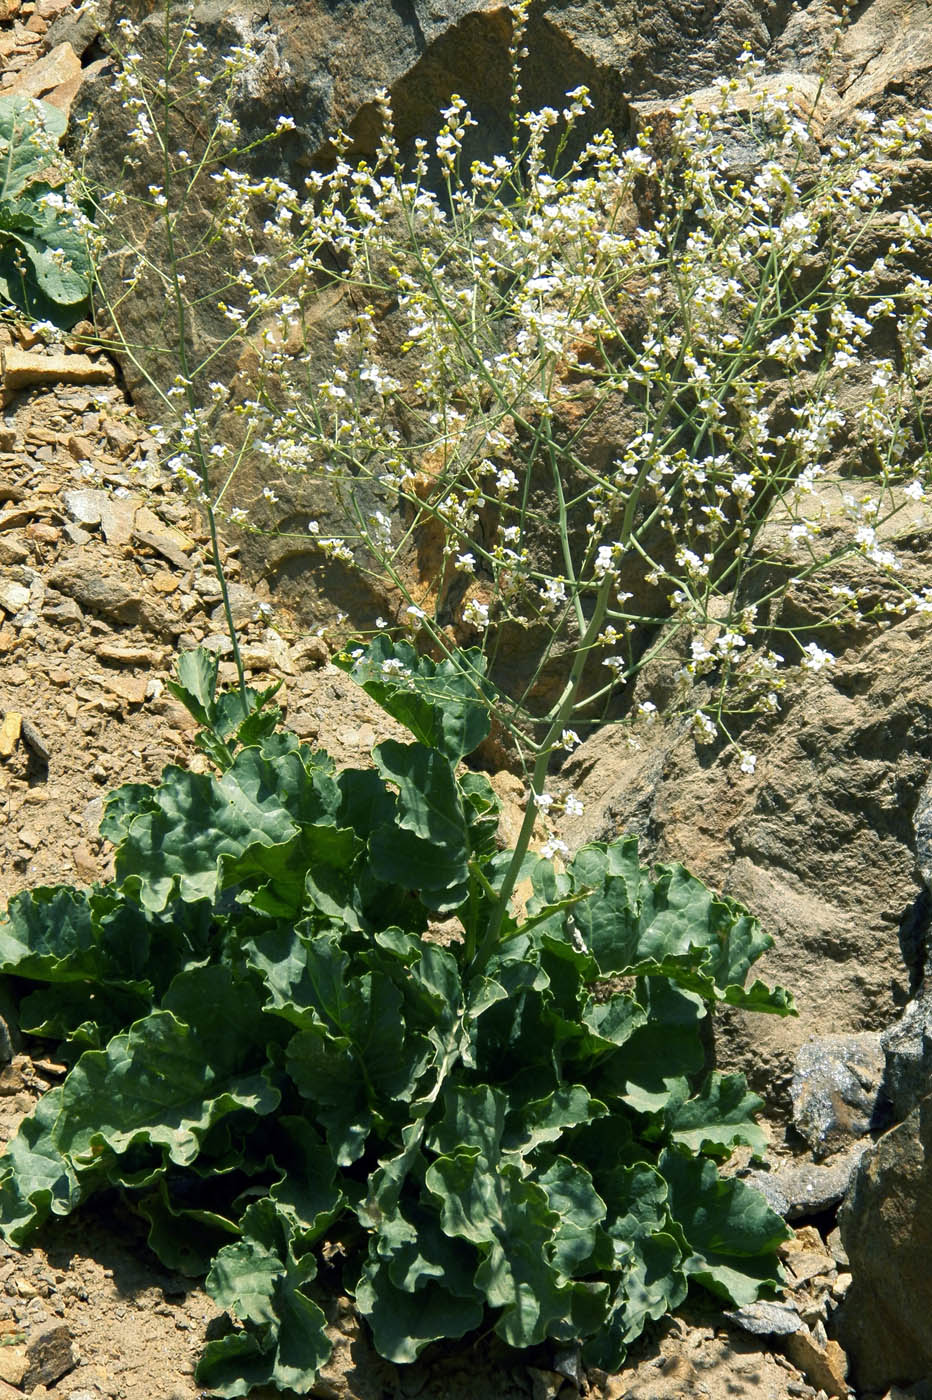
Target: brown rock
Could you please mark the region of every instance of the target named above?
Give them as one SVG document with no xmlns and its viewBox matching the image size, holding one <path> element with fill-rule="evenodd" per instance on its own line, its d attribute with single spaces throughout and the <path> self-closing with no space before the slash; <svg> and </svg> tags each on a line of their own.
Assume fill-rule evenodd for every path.
<svg viewBox="0 0 932 1400">
<path fill-rule="evenodd" d="M 102 422 L 101 427 L 109 445 L 120 457 L 125 457 L 138 445 L 140 438 L 140 431 L 134 430 L 125 422 L 112 418 L 105 418 Z"/>
<path fill-rule="evenodd" d="M 0 565 L 21 564 L 29 558 L 29 550 L 16 539 L 0 535 Z"/>
<path fill-rule="evenodd" d="M 28 1364 L 23 1383 L 28 1387 L 52 1386 L 75 1365 L 71 1334 L 67 1326 L 62 1323 L 44 1328 L 28 1341 L 26 1349 Z"/>
<path fill-rule="evenodd" d="M 71 853 L 73 863 L 77 874 L 79 878 L 91 884 L 98 879 L 100 872 L 100 864 L 86 842 L 80 842 Z"/>
<path fill-rule="evenodd" d="M 95 653 L 98 659 L 119 665 L 136 666 L 143 665 L 155 668 L 163 664 L 165 657 L 164 650 L 158 649 L 124 646 L 102 643 L 96 648 Z"/>
<path fill-rule="evenodd" d="M 829 1340 L 822 1347 L 805 1327 L 785 1337 L 785 1348 L 788 1357 L 803 1373 L 812 1386 L 839 1400 L 845 1400 L 849 1392 L 847 1381 L 847 1360 L 844 1352 L 837 1342 Z"/>
<path fill-rule="evenodd" d="M 84 355 L 45 355 L 3 347 L 0 351 L 0 364 L 5 391 L 12 392 L 31 386 L 63 383 L 84 384 L 102 384 L 113 383 L 116 377 L 113 365 L 105 359 L 93 360 Z"/>
<path fill-rule="evenodd" d="M 58 527 L 42 522 L 31 522 L 26 528 L 27 537 L 41 544 L 53 545 L 60 541 L 62 532 Z"/>
<path fill-rule="evenodd" d="M 44 98 L 55 89 L 81 73 L 81 61 L 69 43 L 61 43 L 18 76 L 14 82 L 5 89 L 6 94 L 37 98 Z M 33 31 L 38 35 L 45 32 L 47 25 L 39 16 L 42 29 Z"/>
<path fill-rule="evenodd" d="M 133 536 L 135 518 L 139 504 L 138 496 L 121 496 L 111 493 L 106 493 L 106 500 L 101 509 L 101 528 L 108 544 L 119 546 L 129 544 Z"/>
<path fill-rule="evenodd" d="M 850 1260 L 852 1281 L 839 1312 L 839 1336 L 851 1360 L 853 1379 L 859 1391 L 883 1391 L 891 1385 L 910 1385 L 932 1374 L 932 1271 L 928 1268 L 932 1250 L 932 1098 L 926 1097 L 904 1121 L 888 1132 L 864 1153 L 839 1217 L 842 1240 Z"/>
<path fill-rule="evenodd" d="M 93 446 L 89 439 L 79 435 L 72 434 L 67 438 L 66 443 L 68 450 L 77 461 L 88 460 L 93 456 Z"/>
<path fill-rule="evenodd" d="M 117 575 L 96 573 L 89 570 L 82 560 L 72 558 L 58 564 L 48 579 L 50 585 L 73 599 L 84 608 L 112 621 L 130 625 L 139 625 L 157 633 L 173 631 L 172 619 L 165 616 L 154 601 L 147 599 L 135 588 L 131 588 Z"/>
<path fill-rule="evenodd" d="M 27 1349 L 25 1345 L 19 1343 L 6 1346 L 0 1346 L 0 1379 L 12 1386 L 18 1387 L 22 1386 L 28 1367 Z"/>
<path fill-rule="evenodd" d="M 26 526 L 36 513 L 36 508 L 31 505 L 26 506 L 14 506 L 0 511 L 0 532 Z"/>
<path fill-rule="evenodd" d="M 22 725 L 22 715 L 13 711 L 8 711 L 5 715 L 0 726 L 0 757 L 10 757 L 19 739 Z"/>
<path fill-rule="evenodd" d="M 100 677 L 100 682 L 107 690 L 116 695 L 129 705 L 141 705 L 146 699 L 148 680 L 144 677 L 130 676 L 119 673 Z"/>
</svg>

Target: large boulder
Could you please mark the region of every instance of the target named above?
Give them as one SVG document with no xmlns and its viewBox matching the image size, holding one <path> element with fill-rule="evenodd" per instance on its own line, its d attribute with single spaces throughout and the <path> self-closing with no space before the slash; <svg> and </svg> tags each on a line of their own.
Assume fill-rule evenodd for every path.
<svg viewBox="0 0 932 1400">
<path fill-rule="evenodd" d="M 839 1336 L 851 1362 L 851 1378 L 858 1390 L 884 1393 L 892 1385 L 908 1385 L 932 1377 L 932 1270 L 928 1267 L 932 1249 L 932 1098 L 928 1097 L 902 1122 L 863 1154 L 839 1218 L 842 1240 L 850 1260 L 852 1279 L 838 1320 Z"/>
</svg>

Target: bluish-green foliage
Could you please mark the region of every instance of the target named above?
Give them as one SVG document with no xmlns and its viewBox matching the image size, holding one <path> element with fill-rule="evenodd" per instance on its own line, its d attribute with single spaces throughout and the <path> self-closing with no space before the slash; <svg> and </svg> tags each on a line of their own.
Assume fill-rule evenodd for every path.
<svg viewBox="0 0 932 1400">
<path fill-rule="evenodd" d="M 74 206 L 55 167 L 55 145 L 65 131 L 65 114 L 50 104 L 20 97 L 0 97 L 0 298 L 36 319 L 48 319 L 67 327 L 79 319 L 90 294 L 90 268 L 81 212 Z"/>
<path fill-rule="evenodd" d="M 93 889 L 43 888 L 15 897 L 0 925 L 0 971 L 19 979 L 23 1030 L 55 1041 L 71 1068 L 62 1085 L 45 1094 L 0 1161 L 0 1228 L 21 1246 L 50 1214 L 67 1214 L 97 1188 L 116 1185 L 148 1223 L 150 1244 L 166 1266 L 199 1275 L 234 1326 L 205 1347 L 197 1378 L 213 1394 L 238 1397 L 259 1383 L 306 1391 L 330 1349 L 314 1283 L 321 1247 L 343 1251 L 343 1278 L 384 1357 L 408 1363 L 433 1339 L 456 1338 L 485 1323 L 512 1345 L 581 1340 L 588 1363 L 614 1369 L 647 1322 L 681 1303 L 692 1280 L 739 1304 L 779 1286 L 775 1250 L 788 1231 L 757 1192 L 716 1170 L 737 1144 L 764 1147 L 753 1115 L 759 1104 L 740 1077 L 707 1070 L 702 1024 L 717 1002 L 781 1014 L 793 1011 L 786 994 L 745 980 L 768 941 L 744 908 L 714 895 L 678 865 L 643 869 L 633 837 L 583 848 L 564 870 L 529 854 L 522 872 L 534 891 L 520 916 L 508 910 L 493 944 L 485 937 L 509 857 L 496 846 L 498 804 L 489 782 L 459 762 L 488 732 L 487 710 L 476 699 L 477 654 L 463 654 L 437 666 L 382 638 L 345 665 L 416 739 L 377 745 L 374 768 L 336 771 L 330 758 L 277 728 L 266 694 L 216 697 L 216 661 L 202 651 L 182 658 L 176 690 L 203 725 L 215 775 L 167 767 L 158 786 L 130 784 L 109 796 L 102 829 L 116 846 L 114 879 Z M 443 947 L 430 928 L 438 913 L 458 931 Z"/>
</svg>

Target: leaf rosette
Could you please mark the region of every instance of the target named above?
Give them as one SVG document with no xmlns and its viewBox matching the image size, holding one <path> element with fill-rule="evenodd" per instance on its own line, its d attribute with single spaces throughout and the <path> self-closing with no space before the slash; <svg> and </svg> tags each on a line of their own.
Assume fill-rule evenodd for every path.
<svg viewBox="0 0 932 1400">
<path fill-rule="evenodd" d="M 507 856 L 496 845 L 497 803 L 488 781 L 461 764 L 488 729 L 487 710 L 459 680 L 475 655 L 439 668 L 382 638 L 351 665 L 372 695 L 413 733 L 413 742 L 378 744 L 372 768 L 338 772 L 327 755 L 276 729 L 267 693 L 217 698 L 215 665 L 203 654 L 183 658 L 176 691 L 196 716 L 217 771 L 200 775 L 169 766 L 157 785 L 129 784 L 109 796 L 101 831 L 116 845 L 114 879 L 93 889 L 39 889 L 13 898 L 0 925 L 0 972 L 18 980 L 23 1031 L 53 1042 L 71 1067 L 64 1084 L 43 1096 L 0 1161 L 0 1229 L 19 1246 L 51 1215 L 67 1214 L 102 1186 L 117 1187 L 148 1225 L 150 1246 L 167 1266 L 200 1276 L 231 1320 L 229 1332 L 206 1345 L 197 1378 L 213 1395 L 240 1396 L 257 1384 L 307 1390 L 330 1352 L 317 1269 L 334 1256 L 383 1357 L 409 1363 L 431 1342 L 490 1326 L 512 1347 L 580 1341 L 587 1363 L 614 1369 L 646 1325 L 681 1303 L 692 1282 L 740 1305 L 780 1287 L 776 1248 L 789 1232 L 757 1192 L 716 1169 L 738 1144 L 763 1151 L 755 1098 L 740 1077 L 708 1066 L 706 1025 L 717 1004 L 790 1015 L 790 997 L 746 979 L 769 941 L 748 912 L 674 865 L 644 869 L 633 838 L 586 846 L 560 871 L 539 856 L 526 860 L 534 891 L 521 918 L 509 911 L 492 948 L 485 940 Z"/>
</svg>

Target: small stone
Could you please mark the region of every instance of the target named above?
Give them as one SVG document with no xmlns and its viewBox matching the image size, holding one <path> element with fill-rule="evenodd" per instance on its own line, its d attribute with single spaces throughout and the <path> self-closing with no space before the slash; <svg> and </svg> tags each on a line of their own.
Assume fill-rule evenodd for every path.
<svg viewBox="0 0 932 1400">
<path fill-rule="evenodd" d="M 139 503 L 138 498 L 131 496 L 122 497 L 107 492 L 106 501 L 101 510 L 101 528 L 108 544 L 118 546 L 129 544 L 133 537 L 135 517 Z"/>
<path fill-rule="evenodd" d="M 794 1125 L 820 1158 L 846 1148 L 856 1139 L 865 1137 L 871 1130 L 884 1067 L 884 1057 L 879 1034 L 872 1033 L 813 1037 L 799 1049 L 791 1088 Z"/>
<path fill-rule="evenodd" d="M 14 529 L 24 527 L 31 521 L 36 513 L 36 508 L 31 505 L 15 505 L 0 511 L 0 533 Z"/>
<path fill-rule="evenodd" d="M 70 453 L 77 461 L 90 460 L 93 455 L 93 445 L 89 439 L 80 435 L 73 434 L 66 439 L 66 445 Z"/>
<path fill-rule="evenodd" d="M 744 1331 L 754 1335 L 770 1335 L 785 1336 L 795 1332 L 804 1326 L 802 1319 L 795 1308 L 785 1304 L 764 1301 L 750 1304 L 738 1309 L 727 1311 L 724 1315 Z"/>
<path fill-rule="evenodd" d="M 832 1340 L 826 1342 L 824 1346 L 819 1345 L 807 1328 L 803 1327 L 787 1336 L 785 1346 L 787 1355 L 812 1384 L 837 1400 L 845 1400 L 848 1394 L 847 1375 L 847 1359 L 840 1345 Z"/>
<path fill-rule="evenodd" d="M 28 1368 L 23 1380 L 26 1386 L 53 1385 L 75 1365 L 71 1334 L 67 1326 L 63 1324 L 56 1324 L 41 1331 L 27 1343 Z"/>
<path fill-rule="evenodd" d="M 29 549 L 19 541 L 8 536 L 0 535 L 0 565 L 15 565 L 24 563 L 29 557 Z"/>
<path fill-rule="evenodd" d="M 96 648 L 95 653 L 99 660 L 112 662 L 118 665 L 136 666 L 147 665 L 153 667 L 158 667 L 164 662 L 165 656 L 164 651 L 152 648 L 125 646 L 107 643 L 102 643 Z"/>
<path fill-rule="evenodd" d="M 14 1344 L 6 1346 L 0 1346 L 0 1379 L 13 1387 L 22 1387 L 29 1365 L 26 1346 L 21 1344 Z"/>
<path fill-rule="evenodd" d="M 179 581 L 176 576 L 165 570 L 158 570 L 150 576 L 148 581 L 155 590 L 164 595 L 176 592 L 179 586 Z"/>
<path fill-rule="evenodd" d="M 61 530 L 56 526 L 42 522 L 31 522 L 26 528 L 27 537 L 39 543 L 53 545 L 58 543 L 61 538 Z"/>
<path fill-rule="evenodd" d="M 0 353 L 0 365 L 5 389 L 11 393 L 28 386 L 64 383 L 95 384 L 107 384 L 115 382 L 116 375 L 113 365 L 106 359 L 92 360 L 89 356 L 60 354 L 46 355 L 10 348 L 1 348 Z"/>
<path fill-rule="evenodd" d="M 0 606 L 12 616 L 20 612 L 29 603 L 30 595 L 29 588 L 10 580 L 0 580 Z"/>
<path fill-rule="evenodd" d="M 11 711 L 6 713 L 0 726 L 0 757 L 6 758 L 12 754 L 19 739 L 22 725 L 22 715 L 16 712 Z"/>
<path fill-rule="evenodd" d="M 135 432 L 124 423 L 119 420 L 111 418 L 104 418 L 101 427 L 109 445 L 120 457 L 126 457 L 139 441 L 139 433 Z"/>
<path fill-rule="evenodd" d="M 100 489 L 73 489 L 63 492 L 62 499 L 69 516 L 80 525 L 95 526 L 100 525 L 102 509 L 108 494 Z"/>
<path fill-rule="evenodd" d="M 147 681 L 146 677 L 130 676 L 118 673 L 100 677 L 100 683 L 108 690 L 130 705 L 142 705 L 146 699 Z"/>
</svg>

